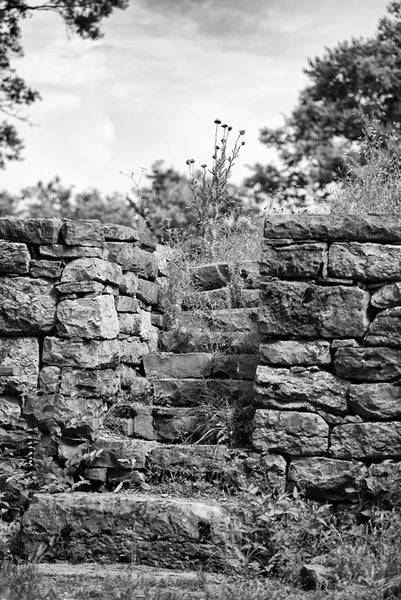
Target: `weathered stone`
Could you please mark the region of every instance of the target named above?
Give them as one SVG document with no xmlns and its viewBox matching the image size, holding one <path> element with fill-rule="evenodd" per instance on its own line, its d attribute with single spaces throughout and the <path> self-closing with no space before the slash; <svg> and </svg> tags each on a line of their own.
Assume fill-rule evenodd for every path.
<svg viewBox="0 0 401 600">
<path fill-rule="evenodd" d="M 155 439 L 161 442 L 180 442 L 192 432 L 196 422 L 196 416 L 190 411 L 184 408 L 174 408 L 161 407 L 157 408 L 153 408 L 153 424 Z M 196 446 L 192 446 L 194 449 Z"/>
<path fill-rule="evenodd" d="M 248 380 L 253 380 L 255 375 L 258 364 L 258 356 L 255 354 L 231 354 L 229 355 L 225 354 L 217 353 L 213 355 L 212 377 Z"/>
<path fill-rule="evenodd" d="M 288 481 L 311 498 L 329 501 L 336 501 L 353 500 L 357 499 L 362 477 L 366 476 L 367 470 L 363 464 L 351 461 L 339 460 L 321 457 L 309 457 L 307 458 L 295 459 L 291 461 L 288 472 Z"/>
<path fill-rule="evenodd" d="M 106 241 L 114 241 L 133 242 L 139 240 L 139 234 L 137 230 L 131 227 L 115 224 L 110 224 L 106 223 L 108 224 L 104 224 L 104 229 L 105 237 Z"/>
<path fill-rule="evenodd" d="M 190 269 L 192 280 L 196 287 L 203 290 L 212 290 L 224 287 L 226 286 L 230 279 L 230 272 L 228 264 L 224 263 L 215 263 L 193 267 Z"/>
<path fill-rule="evenodd" d="M 319 415 L 300 412 L 257 409 L 253 421 L 253 429 L 251 439 L 253 447 L 258 451 L 271 452 L 281 452 L 295 456 L 321 455 L 327 452 L 329 437 L 329 428 L 327 424 Z"/>
<path fill-rule="evenodd" d="M 30 254 L 26 245 L 21 243 L 13 243 L 6 241 L 0 241 L 0 273 L 25 274 L 29 272 Z"/>
<path fill-rule="evenodd" d="M 330 344 L 328 341 L 319 340 L 315 341 L 309 340 L 304 341 L 284 340 L 274 340 L 260 344 L 260 362 L 263 364 L 279 366 L 308 365 L 327 365 L 331 363 Z"/>
<path fill-rule="evenodd" d="M 156 439 L 153 425 L 153 421 L 152 408 L 149 406 L 138 405 L 140 406 L 134 406 L 135 416 L 133 420 L 132 433 L 133 437 L 138 437 L 145 440 L 151 441 Z"/>
<path fill-rule="evenodd" d="M 275 244 L 274 246 L 265 242 L 262 253 L 261 272 L 262 276 L 270 276 L 288 278 L 316 278 L 324 263 L 327 245 L 321 242 L 312 242 L 280 246 Z"/>
<path fill-rule="evenodd" d="M 395 215 L 339 215 L 315 214 L 271 214 L 266 217 L 264 227 L 264 234 L 266 238 L 303 240 L 346 241 L 350 240 L 362 242 L 382 242 L 387 243 L 392 242 L 399 243 L 401 236 L 401 219 Z"/>
<path fill-rule="evenodd" d="M 256 332 L 220 332 L 201 329 L 191 329 L 183 327 L 173 331 L 162 331 L 160 335 L 160 342 L 162 350 L 179 353 L 192 352 L 228 351 L 233 354 L 244 353 L 244 354 L 257 353 L 262 337 Z"/>
<path fill-rule="evenodd" d="M 401 283 L 396 282 L 379 288 L 376 292 L 373 293 L 371 300 L 371 304 L 375 307 L 381 309 L 391 308 L 397 306 L 401 306 Z"/>
<path fill-rule="evenodd" d="M 154 403 L 158 405 L 187 406 L 199 405 L 211 398 L 219 398 L 223 401 L 226 400 L 233 404 L 238 402 L 243 403 L 249 403 L 253 397 L 253 381 L 210 379 L 205 380 L 195 379 L 159 379 L 153 381 Z"/>
<path fill-rule="evenodd" d="M 347 277 L 362 281 L 371 281 L 401 280 L 401 245 L 392 245 L 350 242 L 346 244 L 342 243 L 335 243 L 330 246 L 328 257 L 328 272 L 329 276 L 338 277 Z"/>
<path fill-rule="evenodd" d="M 80 246 L 68 246 L 60 244 L 56 244 L 52 245 L 47 245 L 40 246 L 39 251 L 40 256 L 42 257 L 64 259 L 74 259 L 86 257 L 87 258 L 97 258 L 107 260 L 108 256 L 108 250 L 102 247 Z"/>
<path fill-rule="evenodd" d="M 330 454 L 336 458 L 373 459 L 383 459 L 401 457 L 401 422 L 370 422 L 366 423 L 347 424 L 334 427 L 331 435 Z"/>
<path fill-rule="evenodd" d="M 350 385 L 350 395 L 349 399 L 350 405 L 353 411 L 365 419 L 376 420 L 385 420 L 390 419 L 397 420 L 401 420 L 401 386 L 385 383 L 379 383 L 377 384 L 370 384 Z"/>
<path fill-rule="evenodd" d="M 131 272 L 126 272 L 122 274 L 120 281 L 119 286 L 120 293 L 129 296 L 134 296 L 138 289 L 138 278 L 136 274 Z"/>
<path fill-rule="evenodd" d="M 69 246 L 83 246 L 102 247 L 105 240 L 103 224 L 97 220 L 65 220 L 61 229 L 61 233 L 64 243 Z"/>
<path fill-rule="evenodd" d="M 164 314 L 159 313 L 151 312 L 151 324 L 155 327 L 162 329 L 164 326 L 165 321 L 165 317 Z"/>
<path fill-rule="evenodd" d="M 108 473 L 108 469 L 106 468 L 88 468 L 84 470 L 84 477 L 86 480 L 105 483 L 107 480 Z"/>
<path fill-rule="evenodd" d="M 57 292 L 63 295 L 71 295 L 82 294 L 99 295 L 105 291 L 105 287 L 102 283 L 95 281 L 89 281 L 78 281 L 63 283 L 59 283 L 55 285 Z"/>
<path fill-rule="evenodd" d="M 91 369 L 113 367 L 117 365 L 119 361 L 119 344 L 118 340 L 91 340 L 85 341 L 63 340 L 52 337 L 45 337 L 43 347 L 43 355 L 42 359 L 44 364 L 65 367 L 87 368 Z"/>
<path fill-rule="evenodd" d="M 337 286 L 333 287 L 324 287 L 302 282 L 273 281 L 265 284 L 261 294 L 261 305 L 259 309 L 259 332 L 267 336 L 279 337 L 286 336 L 309 338 L 362 337 L 367 329 L 369 322 L 367 315 L 369 294 L 356 287 Z"/>
<path fill-rule="evenodd" d="M 396 306 L 379 312 L 370 325 L 365 341 L 366 345 L 390 346 L 401 347 L 401 306 Z"/>
<path fill-rule="evenodd" d="M 336 569 L 333 567 L 320 564 L 319 559 L 323 561 L 325 560 L 325 556 L 321 557 L 316 557 L 313 562 L 302 565 L 299 574 L 301 586 L 304 590 L 313 590 L 318 589 L 320 590 L 335 587 L 338 580 L 338 575 Z"/>
<path fill-rule="evenodd" d="M 115 298 L 115 304 L 117 312 L 123 312 L 134 313 L 138 312 L 138 303 L 137 299 L 127 296 L 119 296 Z"/>
<path fill-rule="evenodd" d="M 233 331 L 237 332 L 241 331 L 250 331 L 252 332 L 257 330 L 257 326 L 258 310 L 254 308 L 250 308 L 246 309 L 243 308 L 239 309 L 212 310 L 208 313 L 207 318 L 209 325 L 213 330 L 220 331 Z M 185 325 L 185 315 L 183 315 L 181 320 Z"/>
<path fill-rule="evenodd" d="M 250 308 L 259 306 L 260 293 L 260 289 L 242 289 L 242 288 L 232 294 L 231 304 L 232 308 Z"/>
<path fill-rule="evenodd" d="M 11 217 L 0 217 L 0 239 L 4 239 L 10 241 L 39 244 L 52 244 L 57 243 L 62 223 L 61 219 L 51 218 L 42 219 Z"/>
<path fill-rule="evenodd" d="M 31 277 L 38 278 L 60 279 L 62 270 L 62 262 L 58 261 L 42 260 L 32 260 L 30 263 L 30 268 L 29 270 Z"/>
<path fill-rule="evenodd" d="M 300 371 L 292 369 L 276 368 L 265 366 L 258 366 L 255 381 L 255 401 L 257 405 L 266 408 L 282 410 L 299 410 L 314 411 L 320 409 L 337 414 L 345 414 L 347 410 L 347 402 L 348 384 L 327 372 L 305 369 Z"/>
<path fill-rule="evenodd" d="M 189 293 L 182 298 L 181 304 L 184 309 L 189 310 L 204 309 L 208 310 L 219 309 L 224 309 L 231 308 L 231 297 L 228 287 L 207 291 L 193 292 Z"/>
<path fill-rule="evenodd" d="M 120 386 L 120 380 L 119 373 L 112 369 L 94 370 L 71 369 L 65 368 L 61 373 L 59 392 L 64 396 L 76 396 L 81 398 L 92 397 L 100 398 L 107 401 L 113 402 L 113 397 L 117 396 Z"/>
<path fill-rule="evenodd" d="M 131 391 L 131 387 L 135 389 L 139 376 L 136 370 L 132 367 L 126 364 L 121 364 L 118 370 L 121 382 L 121 386 L 123 389 Z"/>
<path fill-rule="evenodd" d="M 16 424 L 21 415 L 21 406 L 19 398 L 11 396 L 0 395 L 0 427 L 8 427 Z"/>
<path fill-rule="evenodd" d="M 365 482 L 365 487 L 368 492 L 370 492 L 375 499 L 385 496 L 392 506 L 401 502 L 401 489 L 399 483 L 401 479 L 401 463 L 387 460 L 385 462 L 376 464 L 374 463 L 369 467 L 368 472 Z"/>
<path fill-rule="evenodd" d="M 239 274 L 242 280 L 242 284 L 245 288 L 250 289 L 258 289 L 260 286 L 261 277 L 260 272 L 260 265 L 259 261 L 249 260 L 239 262 L 232 267 L 234 274 L 238 271 Z"/>
<path fill-rule="evenodd" d="M 118 313 L 118 317 L 120 332 L 122 334 L 126 334 L 130 336 L 139 336 L 142 341 L 148 341 L 149 337 L 149 333 L 152 327 L 151 322 L 151 316 L 150 312 L 144 311 L 139 309 L 138 313 L 133 314 L 129 313 Z"/>
<path fill-rule="evenodd" d="M 93 444 L 94 448 L 104 450 L 100 455 L 91 460 L 90 465 L 94 467 L 119 467 L 138 469 L 145 469 L 147 457 L 153 448 L 157 446 L 157 442 L 117 437 L 116 438 L 108 436 L 104 437 L 100 434 Z"/>
<path fill-rule="evenodd" d="M 166 473 L 179 475 L 184 478 L 209 473 L 222 473 L 227 466 L 229 455 L 229 451 L 227 447 L 223 445 L 165 445 L 161 446 L 157 446 L 149 452 L 147 463 L 154 472 L 161 474 Z"/>
<path fill-rule="evenodd" d="M 50 366 L 45 366 L 40 370 L 39 377 L 39 387 L 40 391 L 44 394 L 53 394 L 58 392 L 59 388 L 61 371 L 60 367 Z"/>
<path fill-rule="evenodd" d="M 192 501 L 151 496 L 108 493 L 97 494 L 79 493 L 37 494 L 22 518 L 21 543 L 19 554 L 25 557 L 34 553 L 41 543 L 49 547 L 48 556 L 50 560 L 66 560 L 74 562 L 103 561 L 131 563 L 134 555 L 137 563 L 182 569 L 186 566 L 199 566 L 207 563 L 210 569 L 238 565 L 238 552 L 232 546 L 234 524 L 231 517 L 220 507 Z M 50 537 L 55 543 L 49 543 Z"/>
<path fill-rule="evenodd" d="M 152 379 L 167 379 L 171 378 L 175 379 L 194 378 L 201 378 L 210 376 L 212 372 L 213 360 L 213 355 L 208 353 L 189 353 L 183 354 L 161 353 L 152 353 L 144 357 L 143 362 L 146 376 Z"/>
<path fill-rule="evenodd" d="M 39 344 L 36 338 L 0 338 L 0 367 L 13 367 L 16 375 L 6 376 L 0 376 L 0 392 L 5 393 L 20 393 L 26 390 L 31 391 L 36 389 L 37 385 L 39 370 Z"/>
<path fill-rule="evenodd" d="M 27 334 L 31 335 L 50 331 L 56 325 L 56 301 L 52 284 L 45 280 L 22 277 L 13 278 L 5 277 L 0 277 L 0 335 L 22 335 Z"/>
<path fill-rule="evenodd" d="M 154 306 L 158 305 L 159 295 L 159 285 L 155 282 L 146 280 L 142 278 L 138 278 L 137 298 L 142 301 L 146 304 Z"/>
<path fill-rule="evenodd" d="M 358 348 L 350 347 L 344 347 L 338 349 L 335 354 L 334 361 L 335 372 L 341 377 L 348 379 L 359 381 L 389 381 L 396 377 L 401 375 L 401 349 L 390 348 L 386 347 L 362 347 Z"/>
<path fill-rule="evenodd" d="M 142 358 L 149 353 L 149 346 L 147 342 L 142 342 L 136 337 L 129 337 L 119 341 L 120 349 L 120 358 L 121 362 L 126 363 L 132 365 L 139 366 L 142 362 Z"/>
<path fill-rule="evenodd" d="M 107 242 L 106 245 L 109 251 L 109 260 L 114 263 L 121 265 L 123 271 L 131 271 L 146 279 L 155 280 L 158 274 L 157 258 L 153 254 L 129 243 L 117 242 Z"/>
<path fill-rule="evenodd" d="M 68 282 L 96 281 L 114 285 L 119 285 L 122 273 L 121 268 L 117 265 L 100 259 L 92 258 L 80 258 L 68 263 L 63 272 L 61 282 Z"/>
<path fill-rule="evenodd" d="M 138 231 L 139 235 L 139 245 L 143 248 L 147 250 L 155 251 L 157 244 L 157 240 L 153 234 L 147 226 L 145 227 L 140 227 Z"/>
<path fill-rule="evenodd" d="M 119 325 L 118 318 L 113 297 L 109 295 L 105 295 L 92 298 L 81 298 L 74 300 L 65 300 L 59 303 L 57 307 L 57 315 L 59 322 L 57 326 L 58 334 L 63 337 L 80 337 L 86 339 L 112 339 L 118 336 L 119 330 Z"/>
<path fill-rule="evenodd" d="M 342 339 L 340 340 L 333 340 L 331 344 L 331 346 L 332 350 L 345 347 L 360 347 L 358 342 L 354 339 Z"/>
</svg>

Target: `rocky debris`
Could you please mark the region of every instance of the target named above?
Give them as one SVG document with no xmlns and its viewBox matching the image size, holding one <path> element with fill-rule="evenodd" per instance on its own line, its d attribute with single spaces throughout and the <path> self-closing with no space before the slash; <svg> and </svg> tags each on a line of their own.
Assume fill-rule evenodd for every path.
<svg viewBox="0 0 401 600">
<path fill-rule="evenodd" d="M 101 259 L 93 258 L 79 258 L 67 264 L 63 272 L 61 279 L 62 283 L 69 282 L 96 281 L 105 284 L 119 285 L 122 273 L 121 268 L 113 263 Z"/>
<path fill-rule="evenodd" d="M 81 246 L 69 246 L 61 244 L 54 244 L 52 245 L 46 245 L 40 246 L 39 251 L 40 256 L 42 257 L 58 259 L 63 259 L 92 258 L 98 258 L 107 261 L 108 253 L 107 249 L 101 247 Z"/>
<path fill-rule="evenodd" d="M 63 340 L 53 337 L 45 337 L 43 345 L 43 355 L 42 359 L 44 364 L 62 367 L 72 367 L 86 369 L 93 369 L 115 367 L 119 362 L 119 344 L 118 340 L 91 340 L 85 341 Z"/>
<path fill-rule="evenodd" d="M 262 253 L 261 272 L 262 276 L 289 278 L 309 278 L 316 279 L 325 261 L 325 256 L 327 249 L 327 244 L 319 242 L 308 242 L 297 244 L 271 245 L 268 240 L 265 240 Z"/>
<path fill-rule="evenodd" d="M 311 369 L 296 369 L 273 368 L 266 366 L 258 366 L 255 381 L 255 401 L 258 407 L 282 410 L 304 410 L 314 412 L 319 409 L 337 414 L 344 415 L 347 411 L 347 397 L 349 384 L 327 372 Z"/>
<path fill-rule="evenodd" d="M 379 346 L 388 346 L 401 347 L 401 306 L 394 306 L 394 307 L 386 309 L 376 315 L 376 316 L 370 325 L 365 341 L 366 345 Z"/>
<path fill-rule="evenodd" d="M 57 243 L 62 224 L 61 219 L 53 218 L 40 219 L 30 218 L 8 217 L 0 217 L 0 239 L 16 242 L 30 243 L 35 244 L 53 244 Z"/>
<path fill-rule="evenodd" d="M 115 224 L 108 224 L 104 224 L 104 233 L 106 241 L 134 242 L 139 240 L 139 234 L 137 230 L 131 227 Z"/>
<path fill-rule="evenodd" d="M 67 246 L 81 246 L 102 247 L 105 241 L 103 224 L 97 220 L 64 220 L 61 230 L 62 239 Z"/>
<path fill-rule="evenodd" d="M 333 287 L 324 287 L 303 282 L 271 281 L 264 284 L 261 294 L 261 304 L 259 310 L 259 332 L 264 335 L 275 337 L 326 338 L 345 337 L 362 337 L 366 332 L 369 322 L 367 315 L 367 309 L 369 301 L 369 294 L 356 287 L 337 286 Z"/>
<path fill-rule="evenodd" d="M 53 291 L 53 285 L 44 279 L 33 279 L 25 277 L 0 277 L 0 335 L 32 335 L 51 331 L 56 323 L 56 300 Z"/>
<path fill-rule="evenodd" d="M 117 337 L 119 332 L 119 322 L 115 305 L 114 298 L 109 295 L 105 295 L 92 298 L 79 298 L 75 300 L 65 300 L 59 303 L 57 307 L 57 317 L 59 322 L 57 326 L 58 334 L 62 337 L 80 337 L 86 339 L 113 339 Z"/>
<path fill-rule="evenodd" d="M 364 464 L 353 461 L 342 460 L 338 460 L 322 457 L 292 458 L 288 472 L 288 482 L 304 492 L 308 497 L 328 501 L 349 501 L 356 500 L 361 486 L 362 480 L 367 474 L 367 469 Z"/>
<path fill-rule="evenodd" d="M 19 394 L 23 391 L 33 391 L 37 385 L 39 370 L 39 343 L 37 339 L 30 337 L 22 337 L 18 338 L 0 338 L 0 367 L 13 367 L 13 375 L 0 375 L 0 393 L 15 393 Z"/>
<path fill-rule="evenodd" d="M 335 354 L 334 361 L 335 372 L 338 376 L 352 380 L 361 382 L 390 381 L 396 377 L 401 375 L 401 349 L 385 347 L 344 347 L 338 349 Z"/>
<path fill-rule="evenodd" d="M 369 422 L 365 423 L 344 424 L 334 427 L 331 434 L 330 453 L 334 458 L 355 459 L 379 459 L 384 460 L 390 458 L 397 458 L 401 456 L 401 422 Z"/>
<path fill-rule="evenodd" d="M 29 272 L 31 277 L 38 278 L 58 279 L 61 277 L 62 269 L 62 261 L 38 260 L 31 260 L 30 263 L 30 267 Z"/>
<path fill-rule="evenodd" d="M 401 279 L 401 245 L 378 244 L 350 242 L 346 244 L 342 243 L 335 243 L 330 246 L 328 256 L 328 275 L 334 277 L 340 277 L 351 278 L 360 281 L 366 281 L 373 282 L 378 281 L 397 280 Z"/>
<path fill-rule="evenodd" d="M 301 341 L 293 340 L 274 340 L 265 342 L 260 345 L 260 360 L 261 364 L 280 366 L 284 366 L 303 365 L 307 366 L 318 365 L 328 365 L 331 363 L 330 345 L 329 341 L 319 340 L 305 340 Z"/>
<path fill-rule="evenodd" d="M 89 561 L 138 563 L 162 567 L 181 568 L 191 565 L 199 567 L 207 563 L 210 570 L 239 566 L 239 554 L 234 545 L 233 522 L 220 506 L 191 501 L 142 495 L 132 495 L 109 493 L 95 494 L 73 493 L 52 494 L 37 494 L 22 519 L 19 554 L 24 557 L 33 555 L 41 543 L 48 547 L 47 557 L 51 560 L 68 560 L 73 563 Z"/>
<path fill-rule="evenodd" d="M 371 304 L 375 307 L 380 309 L 384 309 L 389 308 L 396 306 L 401 306 L 401 283 L 396 282 L 379 288 L 376 292 L 373 293 L 371 300 Z"/>
<path fill-rule="evenodd" d="M 22 243 L 13 243 L 6 241 L 0 241 L 0 273 L 25 274 L 29 273 L 30 254 L 26 245 Z"/>
<path fill-rule="evenodd" d="M 374 383 L 372 384 L 351 384 L 349 400 L 350 406 L 354 413 L 368 420 L 401 420 L 401 386 L 388 383 Z"/>
<path fill-rule="evenodd" d="M 251 441 L 255 450 L 265 452 L 280 452 L 294 456 L 322 455 L 328 451 L 329 427 L 322 417 L 315 414 L 292 411 L 285 411 L 257 409 L 253 420 Z"/>
<path fill-rule="evenodd" d="M 169 406 L 195 406 L 201 404 L 214 398 L 219 398 L 222 402 L 226 400 L 233 404 L 237 403 L 246 404 L 251 402 L 253 397 L 253 381 L 247 381 L 224 379 L 159 379 L 153 381 L 153 386 L 154 402 L 156 405 Z"/>
</svg>

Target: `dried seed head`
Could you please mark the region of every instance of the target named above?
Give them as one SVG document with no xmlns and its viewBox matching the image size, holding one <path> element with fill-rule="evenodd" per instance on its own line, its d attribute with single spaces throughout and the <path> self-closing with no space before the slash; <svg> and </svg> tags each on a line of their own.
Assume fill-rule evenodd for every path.
<svg viewBox="0 0 401 600">
<path fill-rule="evenodd" d="M 227 124 L 223 124 L 222 127 L 224 129 L 228 127 L 228 125 Z"/>
<path fill-rule="evenodd" d="M 244 131 L 243 129 L 239 131 L 239 133 L 240 135 L 244 135 L 245 133 L 245 129 Z"/>
<path fill-rule="evenodd" d="M 207 167 L 207 164 L 203 164 L 200 166 L 204 169 L 208 168 Z"/>
<path fill-rule="evenodd" d="M 221 120 L 217 118 L 216 118 L 214 122 L 215 124 L 219 125 L 221 124 Z"/>
<path fill-rule="evenodd" d="M 245 145 L 245 141 L 242 141 L 241 144 L 243 147 Z"/>
</svg>

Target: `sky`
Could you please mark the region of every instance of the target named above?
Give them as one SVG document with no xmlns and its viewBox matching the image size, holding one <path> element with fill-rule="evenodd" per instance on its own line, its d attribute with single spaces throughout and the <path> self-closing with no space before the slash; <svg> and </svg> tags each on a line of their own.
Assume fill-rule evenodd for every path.
<svg viewBox="0 0 401 600">
<path fill-rule="evenodd" d="M 14 65 L 31 86 L 40 91 L 43 99 L 25 110 L 32 124 L 17 124 L 25 142 L 24 161 L 11 163 L 0 174 L 0 188 L 16 193 L 22 187 L 59 176 L 65 185 L 75 184 L 77 190 L 96 187 L 105 193 L 129 190 L 131 181 L 120 172 L 131 173 L 138 179 L 142 168 L 148 169 L 159 158 L 182 173 L 186 172 L 185 160 L 192 157 L 198 164 L 211 162 L 214 120 L 220 118 L 237 130 L 246 129 L 245 145 L 233 170 L 233 182 L 238 183 L 251 172 L 247 165 L 270 162 L 272 153 L 259 142 L 259 131 L 263 126 L 275 127 L 283 123 L 283 115 L 290 113 L 307 79 L 303 72 L 309 58 L 323 54 L 325 47 L 331 47 L 348 38 L 374 35 L 379 18 L 384 15 L 388 0 L 130 0 L 129 9 L 117 11 L 103 23 L 104 37 L 96 42 L 69 35 L 57 14 L 37 12 L 23 24 L 24 58 L 13 61 Z"/>
</svg>

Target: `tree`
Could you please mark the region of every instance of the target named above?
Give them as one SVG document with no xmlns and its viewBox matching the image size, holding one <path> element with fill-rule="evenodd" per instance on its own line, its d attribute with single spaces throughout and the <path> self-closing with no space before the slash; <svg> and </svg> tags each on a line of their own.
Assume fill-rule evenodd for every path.
<svg viewBox="0 0 401 600">
<path fill-rule="evenodd" d="M 21 114 L 21 107 L 30 105 L 40 98 L 39 92 L 29 87 L 12 66 L 12 58 L 24 55 L 21 37 L 21 22 L 32 15 L 36 11 L 49 11 L 54 12 L 62 18 L 70 31 L 84 38 L 97 39 L 102 36 L 100 25 L 103 19 L 109 16 L 115 8 L 123 9 L 128 6 L 128 0 L 0 0 L 0 111 L 6 118 L 27 120 Z M 0 123 L 0 169 L 4 168 L 7 161 L 20 159 L 23 148 L 23 143 L 18 134 L 15 124 L 4 119 Z"/>
<path fill-rule="evenodd" d="M 325 196 L 328 183 L 343 175 L 346 169 L 344 154 L 355 151 L 367 123 L 374 121 L 381 133 L 398 129 L 401 123 L 401 1 L 392 1 L 387 8 L 387 14 L 379 22 L 376 34 L 371 38 L 353 39 L 326 50 L 323 57 L 309 60 L 309 66 L 305 71 L 311 82 L 300 94 L 298 103 L 290 115 L 285 118 L 284 126 L 276 129 L 265 128 L 261 130 L 261 142 L 277 150 L 281 164 L 278 192 L 283 200 L 303 204 L 311 194 Z M 272 185 L 277 186 L 277 174 L 273 170 L 266 172 L 263 191 L 269 192 Z M 253 182 L 250 177 L 247 184 L 252 186 Z M 260 173 L 260 165 L 255 171 Z"/>
</svg>

